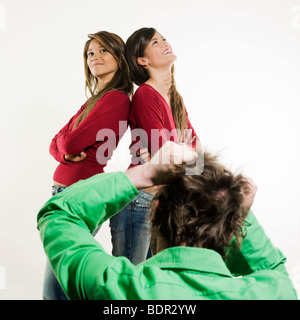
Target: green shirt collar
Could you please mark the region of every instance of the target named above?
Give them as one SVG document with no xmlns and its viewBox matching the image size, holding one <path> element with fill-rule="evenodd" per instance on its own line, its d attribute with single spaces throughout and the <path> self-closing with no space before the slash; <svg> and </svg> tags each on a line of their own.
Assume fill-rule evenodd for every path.
<svg viewBox="0 0 300 320">
<path fill-rule="evenodd" d="M 220 254 L 213 250 L 201 248 L 189 247 L 174 247 L 163 250 L 151 258 L 138 265 L 141 266 L 151 266 L 155 265 L 162 269 L 180 269 L 193 270 L 208 273 L 212 273 L 229 277 L 232 277 L 232 275 L 226 266 Z"/>
</svg>

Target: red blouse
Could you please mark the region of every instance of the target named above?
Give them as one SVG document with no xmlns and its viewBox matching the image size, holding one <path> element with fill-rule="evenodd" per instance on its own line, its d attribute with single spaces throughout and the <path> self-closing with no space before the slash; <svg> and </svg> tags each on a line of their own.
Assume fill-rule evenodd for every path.
<svg viewBox="0 0 300 320">
<path fill-rule="evenodd" d="M 99 173 L 103 173 L 108 160 L 111 158 L 113 151 L 126 131 L 127 127 L 128 115 L 130 107 L 130 99 L 126 93 L 118 91 L 110 91 L 100 98 L 95 106 L 84 120 L 80 122 L 77 128 L 73 130 L 74 123 L 83 111 L 86 104 L 86 102 L 80 109 L 60 131 L 53 139 L 50 145 L 50 154 L 60 163 L 54 173 L 53 180 L 61 184 L 68 186 L 80 180 L 88 178 Z M 83 151 L 87 154 L 86 158 L 80 162 L 64 161 L 64 155 L 79 154 Z"/>
<path fill-rule="evenodd" d="M 152 157 L 166 141 L 171 141 L 178 142 L 178 138 L 175 124 L 172 112 L 165 99 L 151 86 L 147 84 L 142 84 L 136 91 L 133 97 L 129 114 L 129 122 L 131 130 L 132 141 L 130 149 L 132 157 L 132 164 L 136 164 L 136 152 L 142 147 L 147 147 Z M 188 129 L 190 129 L 191 138 L 198 138 L 188 118 L 188 115 L 186 111 L 188 123 Z M 195 141 L 194 139 L 193 146 L 194 146 Z"/>
</svg>

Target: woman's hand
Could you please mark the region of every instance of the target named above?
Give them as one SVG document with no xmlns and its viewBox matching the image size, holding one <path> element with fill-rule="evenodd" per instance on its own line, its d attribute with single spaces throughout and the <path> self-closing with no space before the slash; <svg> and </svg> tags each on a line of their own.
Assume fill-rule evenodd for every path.
<svg viewBox="0 0 300 320">
<path fill-rule="evenodd" d="M 144 164 L 150 161 L 151 157 L 150 159 L 150 154 L 147 148 L 143 148 L 137 151 L 137 155 L 139 158 L 141 163 Z"/>
<path fill-rule="evenodd" d="M 86 157 L 86 153 L 84 152 L 79 153 L 81 154 L 68 155 L 64 155 L 64 159 L 67 161 L 75 162 L 79 162 L 83 161 Z"/>
</svg>

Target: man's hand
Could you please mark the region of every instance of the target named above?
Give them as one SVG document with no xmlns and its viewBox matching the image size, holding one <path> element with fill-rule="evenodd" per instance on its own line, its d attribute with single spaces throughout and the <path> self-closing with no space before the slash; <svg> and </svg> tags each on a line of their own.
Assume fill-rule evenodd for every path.
<svg viewBox="0 0 300 320">
<path fill-rule="evenodd" d="M 65 155 L 64 158 L 67 161 L 75 162 L 79 162 L 83 161 L 86 157 L 86 153 L 85 152 L 81 152 L 80 154 L 69 155 Z"/>
<path fill-rule="evenodd" d="M 251 178 L 247 178 L 246 180 L 247 184 L 247 187 L 244 191 L 243 189 L 244 200 L 242 206 L 243 209 L 246 214 L 248 215 L 249 212 L 251 207 L 253 204 L 255 196 L 257 191 L 257 187 L 253 180 Z"/>
<path fill-rule="evenodd" d="M 171 173 L 171 169 L 174 164 L 180 164 L 191 161 L 197 157 L 197 153 L 185 145 L 178 144 L 170 141 L 167 141 L 163 146 L 151 159 L 148 163 L 129 169 L 125 173 L 130 179 L 137 189 L 142 188 L 150 187 L 156 185 L 160 185 L 166 183 L 167 180 Z"/>
<path fill-rule="evenodd" d="M 167 141 L 163 146 L 162 148 L 157 151 L 155 155 L 151 158 L 150 163 L 153 164 L 157 164 L 162 165 L 166 170 L 167 166 L 165 165 L 176 164 L 181 164 L 183 163 L 192 161 L 193 159 L 197 157 L 197 152 L 196 152 L 185 144 L 179 144 L 171 141 Z"/>
</svg>

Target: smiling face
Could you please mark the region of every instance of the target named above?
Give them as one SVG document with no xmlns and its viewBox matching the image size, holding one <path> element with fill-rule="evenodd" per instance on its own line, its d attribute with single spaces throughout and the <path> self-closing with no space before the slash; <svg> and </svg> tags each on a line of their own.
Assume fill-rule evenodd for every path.
<svg viewBox="0 0 300 320">
<path fill-rule="evenodd" d="M 108 83 L 113 77 L 118 68 L 118 64 L 116 60 L 112 54 L 107 51 L 105 47 L 103 47 L 95 38 L 90 42 L 87 54 L 87 63 L 90 70 L 94 77 L 95 77 L 102 82 Z"/>
<path fill-rule="evenodd" d="M 176 57 L 172 50 L 171 45 L 167 42 L 165 38 L 156 31 L 154 35 L 146 47 L 144 57 L 140 57 L 137 59 L 138 63 L 148 69 L 154 68 L 155 69 L 167 67 L 172 66 L 176 59 Z"/>
</svg>

